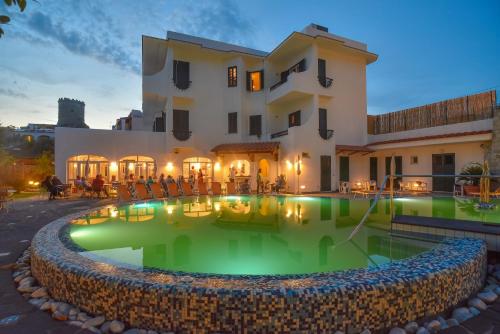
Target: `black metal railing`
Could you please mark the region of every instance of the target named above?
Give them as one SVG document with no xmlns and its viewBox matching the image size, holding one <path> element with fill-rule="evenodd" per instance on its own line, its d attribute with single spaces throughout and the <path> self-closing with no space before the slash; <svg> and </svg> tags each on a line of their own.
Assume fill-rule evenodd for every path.
<svg viewBox="0 0 500 334">
<path fill-rule="evenodd" d="M 330 139 L 333 135 L 334 134 L 334 130 L 328 129 L 318 129 L 318 130 L 320 137 L 326 140 Z"/>
<path fill-rule="evenodd" d="M 270 91 L 272 91 L 284 83 L 287 82 L 287 79 L 283 80 L 281 80 L 270 87 Z"/>
<path fill-rule="evenodd" d="M 181 90 L 185 90 L 189 88 L 192 82 L 193 81 L 185 80 L 173 80 L 174 83 L 177 88 Z"/>
<path fill-rule="evenodd" d="M 324 88 L 329 88 L 332 84 L 333 83 L 333 79 L 325 76 L 318 76 L 318 80 L 321 86 L 326 87 Z"/>
<path fill-rule="evenodd" d="M 271 134 L 271 139 L 272 139 L 288 135 L 288 130 L 284 130 L 282 131 L 281 131 Z"/>
<path fill-rule="evenodd" d="M 173 135 L 177 140 L 182 141 L 188 140 L 190 137 L 192 132 L 187 130 L 172 130 Z"/>
</svg>

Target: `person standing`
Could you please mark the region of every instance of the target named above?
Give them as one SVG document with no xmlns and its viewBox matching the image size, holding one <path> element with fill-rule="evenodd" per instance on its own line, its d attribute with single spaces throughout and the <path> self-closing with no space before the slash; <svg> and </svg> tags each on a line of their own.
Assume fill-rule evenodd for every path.
<svg viewBox="0 0 500 334">
<path fill-rule="evenodd" d="M 204 177 L 201 167 L 198 172 L 198 183 L 203 183 L 204 181 Z"/>
<path fill-rule="evenodd" d="M 261 168 L 259 168 L 257 174 L 257 194 L 259 194 L 261 189 L 262 193 L 264 192 L 263 185 L 263 179 L 262 172 Z"/>
</svg>

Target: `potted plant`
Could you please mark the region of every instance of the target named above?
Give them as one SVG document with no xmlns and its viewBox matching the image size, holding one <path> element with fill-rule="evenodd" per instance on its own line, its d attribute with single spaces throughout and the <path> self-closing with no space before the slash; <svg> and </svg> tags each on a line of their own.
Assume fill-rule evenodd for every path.
<svg viewBox="0 0 500 334">
<path fill-rule="evenodd" d="M 481 164 L 477 162 L 471 162 L 463 167 L 460 174 L 464 176 L 458 178 L 460 179 L 458 180 L 465 181 L 465 183 L 463 186 L 464 194 L 469 195 L 473 193 L 478 193 L 480 190 L 480 178 L 476 177 L 467 177 L 467 175 L 483 175 L 483 168 Z"/>
</svg>

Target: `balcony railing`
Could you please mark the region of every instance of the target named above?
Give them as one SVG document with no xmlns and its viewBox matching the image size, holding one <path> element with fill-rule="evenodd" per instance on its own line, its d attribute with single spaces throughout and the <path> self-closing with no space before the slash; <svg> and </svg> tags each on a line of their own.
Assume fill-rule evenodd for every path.
<svg viewBox="0 0 500 334">
<path fill-rule="evenodd" d="M 328 129 L 318 129 L 319 134 L 321 138 L 325 140 L 329 140 L 333 136 L 334 132 L 334 130 Z"/>
<path fill-rule="evenodd" d="M 174 84 L 177 88 L 181 90 L 185 90 L 189 88 L 192 82 L 193 81 L 185 80 L 173 80 Z"/>
<path fill-rule="evenodd" d="M 191 131 L 183 130 L 173 130 L 172 132 L 174 137 L 178 140 L 181 141 L 185 141 L 189 139 L 191 135 Z"/>
<path fill-rule="evenodd" d="M 271 139 L 272 139 L 288 135 L 288 130 L 284 130 L 282 131 L 281 131 L 271 134 Z"/>
<path fill-rule="evenodd" d="M 318 80 L 321 86 L 326 87 L 324 88 L 329 88 L 332 84 L 333 83 L 333 79 L 325 76 L 318 76 Z"/>
</svg>

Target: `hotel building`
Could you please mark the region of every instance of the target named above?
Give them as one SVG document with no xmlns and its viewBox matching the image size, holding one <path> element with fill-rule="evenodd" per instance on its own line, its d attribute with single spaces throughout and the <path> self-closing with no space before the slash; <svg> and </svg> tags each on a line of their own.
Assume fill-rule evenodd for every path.
<svg viewBox="0 0 500 334">
<path fill-rule="evenodd" d="M 201 169 L 209 180 L 227 181 L 230 167 L 235 167 L 241 180 L 248 178 L 255 190 L 257 169 L 261 169 L 265 179 L 272 183 L 279 174 L 286 175 L 288 192 L 334 191 L 344 180 L 353 183 L 374 179 L 380 185 L 388 169 L 390 157 L 395 156 L 397 174 L 457 174 L 465 164 L 489 159 L 493 169 L 500 170 L 500 112 L 496 107 L 496 95 L 493 91 L 377 116 L 367 115 L 366 66 L 376 61 L 379 56 L 369 51 L 365 44 L 329 33 L 327 27 L 311 24 L 299 32 L 293 32 L 271 52 L 267 52 L 169 31 L 165 39 L 143 36 L 142 45 L 143 105 L 142 126 L 134 126 L 132 131 L 56 128 L 56 174 L 70 183 L 76 176 L 101 174 L 110 180 L 123 180 L 127 174 L 148 176 L 161 173 L 187 177 L 191 168 Z M 449 182 L 427 179 L 429 190 L 451 191 Z"/>
</svg>

